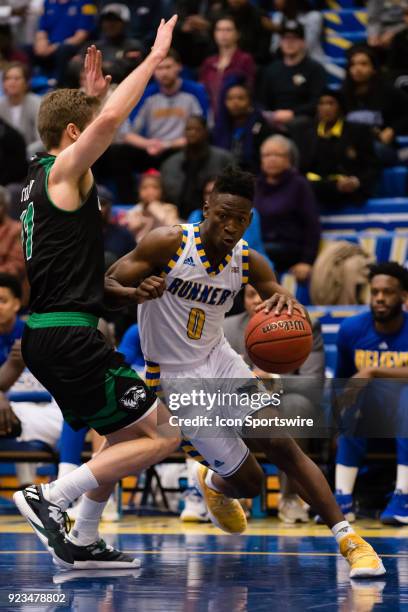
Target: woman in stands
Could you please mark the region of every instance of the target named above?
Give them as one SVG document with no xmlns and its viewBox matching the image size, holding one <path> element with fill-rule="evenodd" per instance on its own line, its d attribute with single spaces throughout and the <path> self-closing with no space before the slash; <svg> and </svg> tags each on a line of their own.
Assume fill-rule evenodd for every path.
<svg viewBox="0 0 408 612">
<path fill-rule="evenodd" d="M 280 135 L 274 135 L 265 140 L 261 147 L 261 161 L 262 171 L 256 182 L 254 205 L 260 215 L 263 238 L 267 254 L 273 262 L 278 273 L 290 270 L 295 276 L 298 282 L 306 281 L 310 276 L 313 263 L 317 253 L 320 237 L 320 224 L 314 194 L 307 180 L 296 169 L 297 150 L 291 141 Z"/>
<path fill-rule="evenodd" d="M 371 127 L 375 136 L 375 145 L 377 154 L 385 165 L 393 165 L 399 162 L 395 144 L 396 136 L 408 134 L 408 95 L 387 82 L 380 74 L 377 57 L 374 50 L 364 46 L 356 46 L 349 52 L 346 78 L 343 85 L 343 92 L 346 108 L 346 119 L 350 122 L 365 124 Z"/>
<path fill-rule="evenodd" d="M 254 106 L 251 93 L 243 79 L 231 78 L 230 82 L 225 86 L 216 123 L 213 132 L 213 144 L 232 153 L 235 163 L 245 170 L 259 172 L 260 162 L 259 152 L 262 142 L 273 133 L 267 122 L 263 117 L 261 111 Z"/>
<path fill-rule="evenodd" d="M 37 116 L 41 100 L 40 96 L 34 94 L 29 92 L 29 77 L 27 68 L 23 63 L 15 62 L 9 65 L 4 71 L 2 76 L 3 82 L 4 96 L 0 100 L 0 118 L 20 132 L 24 139 L 27 147 L 27 156 L 29 157 L 37 151 L 44 149 L 37 130 Z"/>
</svg>

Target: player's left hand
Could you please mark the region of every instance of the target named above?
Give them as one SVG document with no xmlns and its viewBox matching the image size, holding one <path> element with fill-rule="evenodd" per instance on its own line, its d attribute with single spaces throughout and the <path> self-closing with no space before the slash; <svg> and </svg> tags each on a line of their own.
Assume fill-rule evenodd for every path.
<svg viewBox="0 0 408 612">
<path fill-rule="evenodd" d="M 146 301 L 159 298 L 162 296 L 165 289 L 165 280 L 161 277 L 154 276 L 150 276 L 143 280 L 139 285 L 134 291 L 134 295 L 138 304 L 142 303 Z"/>
<path fill-rule="evenodd" d="M 106 95 L 112 80 L 111 75 L 104 76 L 102 70 L 102 52 L 96 49 L 95 45 L 88 47 L 84 62 L 85 83 L 86 95 L 98 97 L 99 99 L 103 99 Z"/>
<path fill-rule="evenodd" d="M 272 296 L 260 304 L 256 307 L 255 312 L 260 312 L 262 309 L 266 314 L 275 309 L 273 314 L 278 315 L 286 308 L 289 316 L 293 315 L 295 311 L 299 312 L 303 318 L 308 318 L 305 308 L 294 298 L 284 294 L 278 293 L 274 293 Z"/>
</svg>

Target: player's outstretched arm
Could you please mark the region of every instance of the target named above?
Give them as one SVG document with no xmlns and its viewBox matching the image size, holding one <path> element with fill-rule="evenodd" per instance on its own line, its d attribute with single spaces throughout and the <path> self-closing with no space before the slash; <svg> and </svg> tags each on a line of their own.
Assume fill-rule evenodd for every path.
<svg viewBox="0 0 408 612">
<path fill-rule="evenodd" d="M 276 277 L 269 263 L 265 257 L 254 250 L 250 248 L 249 253 L 249 283 L 255 287 L 264 302 L 257 307 L 256 311 L 258 312 L 263 309 L 268 312 L 274 308 L 277 315 L 286 307 L 289 314 L 293 314 L 295 309 L 301 312 L 303 316 L 308 318 L 308 315 L 304 307 L 295 299 L 291 293 L 277 282 Z"/>
<path fill-rule="evenodd" d="M 106 103 L 98 117 L 80 134 L 76 142 L 59 154 L 55 162 L 52 172 L 52 179 L 54 184 L 65 180 L 75 181 L 82 177 L 112 142 L 116 130 L 129 115 L 132 110 L 140 99 L 149 81 L 158 65 L 167 55 L 171 43 L 173 31 L 178 17 L 174 15 L 168 22 L 162 20 L 158 29 L 155 42 L 149 55 L 116 89 Z"/>
<path fill-rule="evenodd" d="M 118 303 L 140 303 L 148 299 L 153 299 L 161 296 L 165 288 L 165 281 L 160 275 L 181 244 L 182 236 L 182 230 L 180 226 L 158 228 L 147 234 L 134 250 L 117 261 L 108 269 L 105 278 L 105 296 L 109 302 Z"/>
</svg>

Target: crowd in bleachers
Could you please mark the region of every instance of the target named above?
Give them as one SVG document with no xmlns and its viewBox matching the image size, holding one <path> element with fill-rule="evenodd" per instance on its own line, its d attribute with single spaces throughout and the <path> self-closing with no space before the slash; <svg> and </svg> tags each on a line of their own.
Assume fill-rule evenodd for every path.
<svg viewBox="0 0 408 612">
<path fill-rule="evenodd" d="M 103 53 L 103 73 L 109 76 L 111 92 L 149 52 L 160 17 L 179 16 L 172 49 L 156 71 L 139 104 L 118 131 L 114 142 L 94 166 L 103 213 L 106 267 L 133 248 L 151 228 L 187 221 L 200 221 L 202 205 L 211 190 L 215 176 L 228 165 L 235 164 L 257 175 L 253 220 L 245 236 L 252 247 L 267 255 L 282 283 L 303 303 L 316 305 L 315 318 L 322 318 L 327 370 L 332 376 L 336 370 L 336 339 L 329 334 L 348 313 L 330 306 L 368 304 L 368 264 L 376 261 L 406 263 L 408 239 L 408 2 L 379 0 L 356 1 L 262 0 L 130 0 L 114 3 L 85 0 L 0 0 L 0 271 L 17 276 L 23 284 L 22 302 L 26 300 L 27 290 L 19 244 L 20 189 L 26 173 L 28 158 L 43 147 L 38 136 L 37 116 L 42 96 L 57 87 L 86 87 L 81 69 L 87 47 L 94 43 Z M 134 319 L 113 316 L 119 337 Z"/>
<path fill-rule="evenodd" d="M 0 104 L 0 184 L 8 186 L 12 200 L 11 217 L 19 219 L 18 186 L 26 172 L 28 158 L 41 147 L 36 120 L 42 95 L 56 87 L 84 87 L 82 68 L 86 48 L 93 42 L 103 53 L 103 72 L 111 77 L 111 90 L 148 54 L 159 19 L 177 11 L 179 20 L 170 53 L 158 68 L 143 97 L 117 135 L 114 143 L 94 167 L 96 178 L 111 191 L 112 204 L 142 205 L 146 171 L 150 182 L 161 182 L 161 197 L 117 218 L 114 211 L 109 222 L 117 221 L 139 239 L 147 228 L 189 218 L 201 205 L 205 185 L 224 166 L 232 162 L 258 175 L 255 207 L 260 215 L 261 240 L 278 273 L 291 272 L 298 283 L 309 281 L 327 218 L 357 211 L 399 214 L 388 206 L 393 197 L 407 195 L 407 148 L 403 144 L 408 135 L 408 54 L 403 52 L 408 41 L 408 9 L 403 1 L 395 3 L 369 0 L 366 7 L 344 0 L 342 6 L 297 0 L 260 1 L 230 0 L 201 2 L 173 0 L 113 3 L 80 0 L 2 1 L 0 8 L 0 70 L 2 77 Z M 406 220 L 398 218 L 398 228 L 405 227 Z M 391 199 L 380 204 L 380 194 Z"/>
</svg>

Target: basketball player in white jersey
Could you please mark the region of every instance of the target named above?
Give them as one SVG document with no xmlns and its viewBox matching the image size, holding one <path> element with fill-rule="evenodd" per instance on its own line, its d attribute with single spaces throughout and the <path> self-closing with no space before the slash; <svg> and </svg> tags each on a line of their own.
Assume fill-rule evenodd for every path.
<svg viewBox="0 0 408 612">
<path fill-rule="evenodd" d="M 279 313 L 285 307 L 291 315 L 296 308 L 306 317 L 303 307 L 277 283 L 273 272 L 265 258 L 249 247 L 242 237 L 250 222 L 254 187 L 253 176 L 238 170 L 227 169 L 217 179 L 213 191 L 204 206 L 204 220 L 201 224 L 158 228 L 147 235 L 134 250 L 114 264 L 108 272 L 105 284 L 107 294 L 118 298 L 126 296 L 126 287 L 133 286 L 149 275 L 162 273 L 162 278 L 152 278 L 151 283 L 157 282 L 157 299 L 143 303 L 139 309 L 142 346 L 147 365 L 147 379 L 153 387 L 160 381 L 166 401 L 168 394 L 167 384 L 178 378 L 202 380 L 211 378 L 234 379 L 250 379 L 253 375 L 241 357 L 233 351 L 224 337 L 222 325 L 225 314 L 231 307 L 236 294 L 247 281 L 255 287 L 265 302 L 258 308 Z M 190 437 L 184 450 L 203 463 L 197 465 L 197 479 L 211 518 L 216 525 L 230 533 L 241 533 L 246 528 L 246 517 L 236 498 L 254 497 L 260 493 L 264 473 L 249 449 L 264 452 L 269 461 L 285 472 L 302 498 L 318 511 L 332 531 L 343 555 L 351 566 L 350 577 L 369 577 L 385 574 L 382 562 L 371 546 L 355 533 L 342 514 L 321 471 L 290 437 L 261 437 L 255 440 L 236 436 L 222 437 L 215 432 L 213 437 L 201 436 L 199 427 L 194 438 Z M 268 418 L 277 415 L 276 409 L 269 406 L 258 411 L 257 416 Z"/>
</svg>

